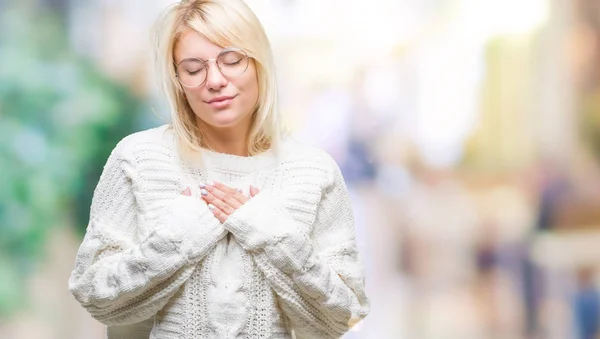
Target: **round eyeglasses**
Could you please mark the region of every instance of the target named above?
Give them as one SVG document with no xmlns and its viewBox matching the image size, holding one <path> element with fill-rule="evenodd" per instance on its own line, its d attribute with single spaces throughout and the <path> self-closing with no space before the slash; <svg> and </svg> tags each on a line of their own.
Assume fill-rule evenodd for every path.
<svg viewBox="0 0 600 339">
<path fill-rule="evenodd" d="M 216 58 L 212 59 L 204 60 L 197 58 L 188 58 L 181 61 L 176 67 L 176 76 L 181 84 L 187 87 L 197 87 L 201 85 L 206 81 L 208 72 L 209 62 L 214 61 L 222 74 L 228 77 L 236 77 L 240 76 L 247 70 L 249 62 L 249 58 L 243 50 L 235 47 L 229 47 L 222 50 Z"/>
</svg>

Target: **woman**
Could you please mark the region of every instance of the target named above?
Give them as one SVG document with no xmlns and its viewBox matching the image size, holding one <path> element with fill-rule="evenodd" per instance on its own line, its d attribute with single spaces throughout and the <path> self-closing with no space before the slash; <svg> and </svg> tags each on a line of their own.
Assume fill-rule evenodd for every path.
<svg viewBox="0 0 600 339">
<path fill-rule="evenodd" d="M 69 290 L 92 316 L 108 326 L 108 338 L 293 338 L 338 338 L 368 314 L 369 306 L 364 290 L 364 280 L 356 249 L 352 210 L 343 178 L 336 163 L 324 152 L 295 142 L 281 132 L 273 64 L 269 43 L 257 18 L 241 0 L 198 0 L 181 2 L 168 9 L 160 21 L 156 52 L 164 89 L 171 105 L 172 121 L 170 125 L 133 134 L 123 139 L 116 147 L 109 158 L 94 194 L 89 225 L 69 281 Z"/>
</svg>

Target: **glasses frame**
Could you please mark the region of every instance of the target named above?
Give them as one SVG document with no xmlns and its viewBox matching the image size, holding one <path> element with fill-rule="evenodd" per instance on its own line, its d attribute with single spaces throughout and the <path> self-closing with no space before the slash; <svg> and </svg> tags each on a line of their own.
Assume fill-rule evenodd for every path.
<svg viewBox="0 0 600 339">
<path fill-rule="evenodd" d="M 250 58 L 244 50 L 240 48 L 231 46 L 225 48 L 214 58 L 204 60 L 200 58 L 188 58 L 181 60 L 178 64 L 174 64 L 175 68 L 175 76 L 180 84 L 185 87 L 190 88 L 196 88 L 202 86 L 207 81 L 209 68 L 209 62 L 213 61 L 216 65 L 222 75 L 229 78 L 233 78 L 238 77 L 244 74 L 247 70 L 249 66 L 249 60 Z M 189 86 L 183 83 L 178 75 L 178 71 L 179 67 L 184 61 L 198 61 L 202 63 L 205 67 L 206 71 L 204 80 L 198 85 L 194 86 Z M 246 59 L 246 66 L 244 70 L 238 75 L 233 76 L 225 74 L 222 70 L 220 65 L 218 61 L 219 57 L 224 54 L 232 51 L 237 52 L 243 55 L 243 59 Z"/>
</svg>

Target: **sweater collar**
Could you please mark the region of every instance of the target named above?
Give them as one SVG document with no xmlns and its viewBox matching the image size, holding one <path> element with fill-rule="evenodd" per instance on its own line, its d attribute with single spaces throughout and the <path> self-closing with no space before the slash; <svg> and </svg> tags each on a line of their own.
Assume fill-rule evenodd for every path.
<svg viewBox="0 0 600 339">
<path fill-rule="evenodd" d="M 280 153 L 275 150 L 271 149 L 257 155 L 251 156 L 241 156 L 217 152 L 203 148 L 202 155 L 202 160 L 207 169 L 226 172 L 249 173 L 269 168 L 275 166 L 278 162 L 278 155 Z"/>
</svg>

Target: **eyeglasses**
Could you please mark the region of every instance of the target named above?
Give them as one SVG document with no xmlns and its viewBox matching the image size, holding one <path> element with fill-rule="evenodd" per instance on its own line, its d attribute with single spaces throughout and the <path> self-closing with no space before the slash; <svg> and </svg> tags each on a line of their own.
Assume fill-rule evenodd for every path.
<svg viewBox="0 0 600 339">
<path fill-rule="evenodd" d="M 221 73 L 228 77 L 237 77 L 242 75 L 247 70 L 249 63 L 249 58 L 243 50 L 235 47 L 227 47 L 221 51 L 217 57 L 212 59 L 204 60 L 197 58 L 188 58 L 181 61 L 176 67 L 176 76 L 181 84 L 186 87 L 197 87 L 203 84 L 207 78 L 209 63 L 211 61 L 215 61 Z"/>
</svg>

